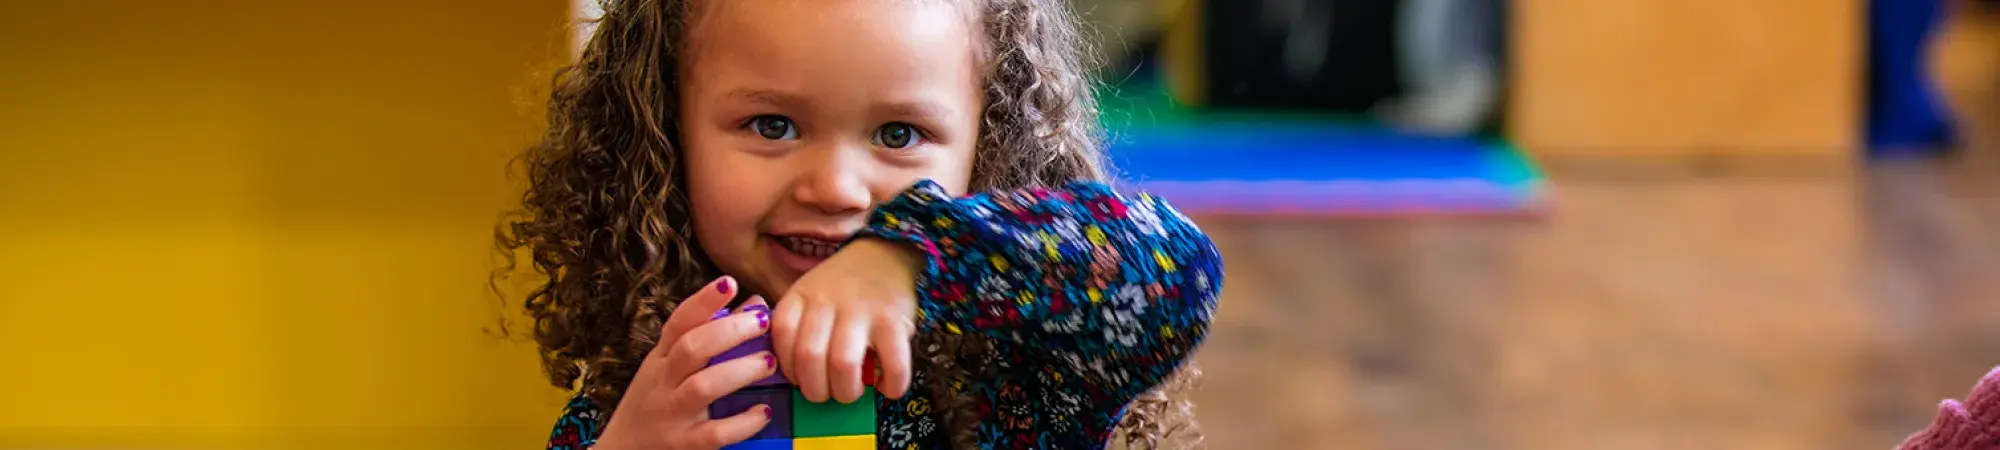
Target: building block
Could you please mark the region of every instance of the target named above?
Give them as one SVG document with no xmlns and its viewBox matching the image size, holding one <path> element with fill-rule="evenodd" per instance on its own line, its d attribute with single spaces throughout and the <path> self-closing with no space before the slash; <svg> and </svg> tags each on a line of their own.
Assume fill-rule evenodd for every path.
<svg viewBox="0 0 2000 450">
<path fill-rule="evenodd" d="M 759 405 L 770 405 L 772 413 L 772 422 L 746 441 L 724 447 L 730 450 L 810 449 L 839 450 L 873 449 L 876 443 L 877 415 L 877 394 L 872 386 L 880 375 L 876 357 L 871 351 L 863 362 L 864 395 L 852 403 L 843 404 L 836 401 L 817 403 L 807 401 L 797 387 L 778 374 L 758 381 L 744 389 L 724 396 L 709 405 L 710 418 L 723 418 L 738 415 Z M 768 332 L 714 357 L 707 363 L 711 366 L 771 350 L 772 344 Z M 730 316 L 729 310 L 715 312 L 712 319 L 720 319 Z"/>
<path fill-rule="evenodd" d="M 791 389 L 792 429 L 793 436 L 799 438 L 872 435 L 876 432 L 877 420 L 876 414 L 877 394 L 872 387 L 864 388 L 864 394 L 853 403 L 845 404 L 830 400 L 825 403 L 814 403 L 806 399 L 795 389 Z"/>
<path fill-rule="evenodd" d="M 773 351 L 773 346 L 769 334 L 766 333 L 728 350 L 710 360 L 708 365 L 712 366 L 762 352 Z M 790 384 L 783 376 L 781 371 L 770 376 L 752 383 L 751 388 L 764 387 L 785 386 Z M 720 319 L 729 315 L 729 311 L 725 309 L 717 312 L 711 319 Z"/>
<path fill-rule="evenodd" d="M 769 405 L 772 409 L 771 423 L 749 439 L 785 439 L 793 436 L 792 389 L 785 387 L 776 388 L 752 388 L 729 394 L 711 404 L 709 408 L 711 418 L 718 419 L 735 416 L 760 404 Z"/>
<path fill-rule="evenodd" d="M 772 345 L 769 335 L 765 334 L 724 352 L 708 362 L 711 366 L 739 358 L 746 357 L 762 352 L 772 351 Z M 764 387 L 780 387 L 789 385 L 789 381 L 783 377 L 782 372 L 777 372 L 768 377 L 756 381 L 750 384 L 751 388 Z"/>
<path fill-rule="evenodd" d="M 871 351 L 865 353 L 862 365 L 862 378 L 864 387 L 869 387 L 873 386 L 879 381 L 880 371 L 880 364 L 875 352 Z"/>
<path fill-rule="evenodd" d="M 791 450 L 795 448 L 794 441 L 789 438 L 782 438 L 780 439 L 755 439 L 742 442 L 721 447 L 722 450 Z"/>
<path fill-rule="evenodd" d="M 875 434 L 859 435 L 826 437 L 800 438 L 795 440 L 791 448 L 798 450 L 872 450 L 876 448 L 877 440 Z"/>
</svg>

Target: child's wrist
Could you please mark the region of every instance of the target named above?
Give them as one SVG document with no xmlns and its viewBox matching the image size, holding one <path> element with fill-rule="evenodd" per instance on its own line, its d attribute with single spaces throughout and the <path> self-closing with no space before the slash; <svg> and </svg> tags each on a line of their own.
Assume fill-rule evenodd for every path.
<svg viewBox="0 0 2000 450">
<path fill-rule="evenodd" d="M 876 237 L 863 237 L 850 243 L 849 247 L 862 247 L 861 251 L 876 252 L 887 257 L 888 260 L 893 261 L 893 265 L 904 270 L 904 272 L 914 277 L 923 265 L 925 258 L 923 253 L 904 244 L 887 239 Z"/>
<path fill-rule="evenodd" d="M 923 253 L 902 242 L 876 237 L 864 237 L 850 242 L 841 252 L 852 252 L 861 253 L 864 260 L 873 261 L 883 267 L 876 273 L 883 277 L 880 281 L 895 286 L 908 289 L 898 305 L 900 311 L 914 318 L 920 305 L 916 297 L 918 277 L 926 259 Z"/>
</svg>

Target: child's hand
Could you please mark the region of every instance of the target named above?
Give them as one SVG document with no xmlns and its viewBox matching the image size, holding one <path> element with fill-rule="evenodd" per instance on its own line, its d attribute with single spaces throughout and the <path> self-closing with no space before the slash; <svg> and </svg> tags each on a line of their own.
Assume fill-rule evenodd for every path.
<svg viewBox="0 0 2000 450">
<path fill-rule="evenodd" d="M 901 399 L 910 383 L 910 357 L 909 342 L 915 330 L 915 270 L 922 261 L 916 253 L 891 242 L 877 239 L 857 239 L 799 278 L 779 302 L 773 314 L 773 344 L 786 374 L 809 401 L 824 402 L 830 397 L 845 404 L 858 400 L 864 392 L 864 384 L 873 384 L 882 395 Z M 880 380 L 863 380 L 864 362 L 871 347 L 880 362 Z"/>
<path fill-rule="evenodd" d="M 736 282 L 725 276 L 682 302 L 663 326 L 658 343 L 645 358 L 594 449 L 603 450 L 646 449 L 714 449 L 750 438 L 769 423 L 771 411 L 769 405 L 754 408 L 732 417 L 708 418 L 708 406 L 723 396 L 743 388 L 775 372 L 775 356 L 765 352 L 708 367 L 710 359 L 762 334 L 769 326 L 767 307 L 761 299 L 753 298 L 728 317 L 711 320 L 736 295 Z"/>
</svg>

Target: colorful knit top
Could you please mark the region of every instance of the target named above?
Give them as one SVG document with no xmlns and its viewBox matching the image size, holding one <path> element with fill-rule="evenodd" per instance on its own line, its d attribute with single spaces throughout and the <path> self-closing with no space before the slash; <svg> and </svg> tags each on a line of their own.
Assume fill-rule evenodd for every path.
<svg viewBox="0 0 2000 450">
<path fill-rule="evenodd" d="M 971 409 L 981 424 L 975 433 L 983 449 L 1103 448 L 1130 401 L 1157 386 L 1183 365 L 1207 336 L 1223 281 L 1221 257 L 1208 237 L 1188 218 L 1162 200 L 1149 195 L 1125 196 L 1100 183 L 1074 183 L 1053 189 L 1021 189 L 953 197 L 937 184 L 925 180 L 877 208 L 858 237 L 876 237 L 906 244 L 926 255 L 926 262 L 917 279 L 919 333 L 973 334 L 992 344 L 992 355 L 958 361 L 962 367 L 993 367 L 998 375 L 960 387 L 972 397 Z M 877 397 L 878 448 L 949 448 L 949 434 L 924 371 L 913 373 L 911 393 L 900 399 Z M 579 395 L 569 403 L 550 437 L 549 449 L 578 449 L 590 446 L 608 419 L 587 399 Z"/>
</svg>

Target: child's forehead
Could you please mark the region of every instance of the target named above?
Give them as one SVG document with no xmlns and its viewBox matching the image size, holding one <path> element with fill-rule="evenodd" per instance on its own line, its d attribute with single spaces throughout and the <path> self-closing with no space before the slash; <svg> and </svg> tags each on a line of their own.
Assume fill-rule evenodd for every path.
<svg viewBox="0 0 2000 450">
<path fill-rule="evenodd" d="M 901 78 L 940 70 L 940 65 L 957 65 L 976 60 L 977 36 L 959 11 L 958 2 L 945 0 L 733 0 L 708 2 L 694 26 L 689 28 L 687 52 L 681 53 L 690 75 L 705 72 L 754 72 L 757 78 L 795 78 L 841 66 L 863 66 L 884 77 Z"/>
<path fill-rule="evenodd" d="M 952 19 L 966 21 L 976 17 L 974 8 L 961 0 L 710 0 L 693 2 L 690 19 L 696 27 L 713 20 L 747 21 L 752 24 L 764 24 L 777 25 L 787 19 L 808 18 L 821 22 L 837 23 L 854 26 L 885 26 L 880 20 L 891 20 L 912 13 L 928 13 L 928 19 Z"/>
</svg>

